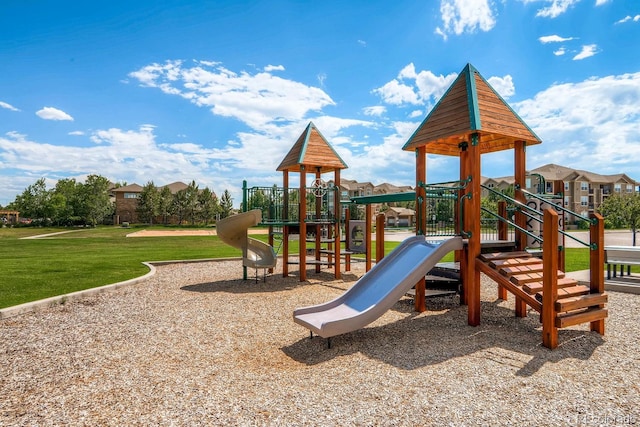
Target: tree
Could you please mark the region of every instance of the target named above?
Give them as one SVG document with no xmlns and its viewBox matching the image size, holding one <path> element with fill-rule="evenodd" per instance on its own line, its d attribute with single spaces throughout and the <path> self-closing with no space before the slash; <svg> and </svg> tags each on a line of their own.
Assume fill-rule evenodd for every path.
<svg viewBox="0 0 640 427">
<path fill-rule="evenodd" d="M 36 219 L 39 223 L 47 223 L 53 213 L 50 203 L 51 193 L 47 190 L 44 178 L 40 178 L 33 184 L 27 187 L 23 192 L 23 193 L 17 196 L 13 204 L 14 208 L 20 211 L 22 217 Z"/>
<path fill-rule="evenodd" d="M 57 225 L 72 225 L 80 222 L 80 216 L 79 211 L 81 202 L 80 195 L 82 184 L 78 183 L 74 178 L 68 178 L 66 179 L 61 179 L 57 182 L 53 191 L 54 195 L 51 199 L 55 199 L 56 206 L 55 210 L 56 212 L 53 219 Z"/>
<path fill-rule="evenodd" d="M 206 186 L 198 195 L 198 201 L 199 215 L 200 219 L 205 225 L 211 222 L 219 212 L 220 208 L 217 198 L 213 192 Z"/>
<path fill-rule="evenodd" d="M 154 218 L 160 214 L 160 194 L 158 189 L 152 181 L 149 181 L 142 189 L 138 198 L 138 205 L 136 209 L 139 219 L 144 222 L 148 222 L 149 224 L 153 225 Z"/>
<path fill-rule="evenodd" d="M 159 214 L 163 217 L 163 224 L 167 225 L 169 217 L 174 211 L 173 206 L 174 196 L 168 187 L 164 186 L 159 192 L 158 205 Z"/>
<path fill-rule="evenodd" d="M 199 192 L 198 185 L 193 180 L 186 189 L 182 190 L 185 194 L 185 210 L 186 218 L 190 220 L 191 224 L 195 224 L 198 214 L 198 196 Z"/>
<path fill-rule="evenodd" d="M 186 215 L 188 208 L 188 201 L 187 194 L 185 190 L 180 190 L 174 194 L 173 201 L 171 207 L 173 214 L 176 215 L 178 224 L 181 225 Z"/>
<path fill-rule="evenodd" d="M 109 188 L 109 181 L 104 177 L 97 175 L 89 175 L 86 180 L 81 189 L 82 211 L 82 215 L 86 222 L 94 226 L 103 221 L 108 217 L 114 215 L 114 208 L 109 198 L 108 190 Z"/>
<path fill-rule="evenodd" d="M 220 203 L 221 213 L 221 217 L 224 218 L 228 217 L 231 213 L 233 208 L 233 202 L 230 194 L 228 190 L 225 190 L 222 196 Z"/>
<path fill-rule="evenodd" d="M 632 230 L 633 245 L 636 246 L 636 234 L 640 226 L 640 193 L 627 194 L 623 195 L 616 193 L 604 200 L 599 209 L 605 220 L 609 225 L 615 228 L 621 228 L 626 227 Z"/>
</svg>

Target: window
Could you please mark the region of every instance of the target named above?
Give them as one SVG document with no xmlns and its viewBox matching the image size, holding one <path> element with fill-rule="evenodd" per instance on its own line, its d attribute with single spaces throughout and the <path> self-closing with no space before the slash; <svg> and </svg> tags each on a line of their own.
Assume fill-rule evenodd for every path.
<svg viewBox="0 0 640 427">
<path fill-rule="evenodd" d="M 581 185 L 581 190 L 583 191 L 587 191 L 588 189 L 588 182 L 582 182 L 580 183 Z"/>
<path fill-rule="evenodd" d="M 553 182 L 546 182 L 546 186 L 545 193 L 553 193 Z"/>
<path fill-rule="evenodd" d="M 569 190 L 569 182 L 564 182 L 564 190 L 567 191 Z"/>
<path fill-rule="evenodd" d="M 564 198 L 564 205 L 567 206 L 569 205 L 569 198 L 570 197 L 566 196 Z"/>
<path fill-rule="evenodd" d="M 138 193 L 124 193 L 124 198 L 127 199 L 137 199 L 138 197 Z"/>
<path fill-rule="evenodd" d="M 588 204 L 588 196 L 581 196 L 581 206 L 587 206 Z"/>
<path fill-rule="evenodd" d="M 627 193 L 631 193 L 635 192 L 632 190 L 634 189 L 632 184 L 627 184 L 626 187 L 626 191 Z"/>
<path fill-rule="evenodd" d="M 620 183 L 616 183 L 614 186 L 614 190 L 616 193 L 620 193 L 621 191 L 621 185 Z"/>
</svg>

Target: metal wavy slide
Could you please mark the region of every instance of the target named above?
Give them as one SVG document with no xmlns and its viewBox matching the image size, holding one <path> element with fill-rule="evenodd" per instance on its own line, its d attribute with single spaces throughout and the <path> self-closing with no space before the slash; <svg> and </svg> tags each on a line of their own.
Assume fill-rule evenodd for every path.
<svg viewBox="0 0 640 427">
<path fill-rule="evenodd" d="M 441 260 L 449 252 L 462 249 L 463 242 L 461 237 L 455 237 L 437 244 L 427 243 L 424 236 L 414 236 L 405 240 L 386 257 L 362 277 L 340 297 L 323 304 L 295 309 L 293 315 L 294 321 L 320 336 L 327 338 L 360 329 L 377 319 L 388 310 Z"/>
<path fill-rule="evenodd" d="M 222 219 L 217 222 L 216 229 L 217 234 L 224 243 L 242 250 L 243 258 L 243 266 L 253 268 L 272 268 L 276 266 L 277 260 L 276 254 L 273 247 L 266 243 L 256 239 L 248 237 L 248 229 L 260 223 L 262 219 L 262 212 L 258 208 L 250 211 L 238 214 Z"/>
</svg>

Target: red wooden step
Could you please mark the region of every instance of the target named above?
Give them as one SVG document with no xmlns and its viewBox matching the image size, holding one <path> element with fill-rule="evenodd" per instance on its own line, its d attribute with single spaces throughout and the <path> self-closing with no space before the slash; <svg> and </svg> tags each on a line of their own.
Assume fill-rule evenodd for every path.
<svg viewBox="0 0 640 427">
<path fill-rule="evenodd" d="M 539 292 L 542 292 L 543 288 L 543 281 L 539 281 L 535 282 L 530 282 L 523 285 L 523 290 L 529 294 L 533 295 Z M 559 289 L 564 288 L 571 287 L 577 285 L 577 280 L 570 278 L 563 277 L 558 279 L 558 285 L 557 285 Z"/>
<path fill-rule="evenodd" d="M 588 294 L 590 293 L 590 288 L 586 286 L 582 285 L 575 286 L 564 288 L 558 288 L 558 299 L 568 298 L 571 297 Z M 542 302 L 542 296 L 543 292 L 539 292 L 534 296 L 538 301 Z"/>
<path fill-rule="evenodd" d="M 511 282 L 521 286 L 527 283 L 541 281 L 543 280 L 543 276 L 542 272 L 533 272 L 531 273 L 524 273 L 511 276 L 510 279 Z M 557 274 L 559 279 L 564 278 L 566 273 L 558 270 Z"/>
<path fill-rule="evenodd" d="M 511 258 L 528 258 L 532 255 L 525 251 L 520 251 L 518 252 L 510 252 L 488 253 L 479 255 L 479 259 L 486 262 Z"/>
<path fill-rule="evenodd" d="M 608 317 L 608 310 L 603 308 L 590 308 L 588 309 L 582 310 L 574 312 L 562 313 L 557 316 L 555 320 L 555 326 L 558 328 L 563 328 L 579 324 L 591 322 L 604 319 Z"/>
<path fill-rule="evenodd" d="M 489 265 L 493 268 L 497 268 L 517 265 L 523 265 L 538 264 L 541 262 L 539 258 L 534 257 L 530 257 L 526 258 L 512 258 L 489 261 Z"/>
<path fill-rule="evenodd" d="M 519 274 L 523 274 L 534 273 L 543 271 L 543 263 L 539 262 L 535 264 L 515 265 L 498 268 L 501 274 L 507 276 L 511 276 Z"/>
<path fill-rule="evenodd" d="M 604 293 L 595 293 L 586 295 L 571 297 L 556 301 L 555 306 L 556 311 L 561 312 L 565 312 L 573 310 L 580 309 L 588 307 L 599 306 L 605 304 L 608 300 L 608 295 Z"/>
</svg>

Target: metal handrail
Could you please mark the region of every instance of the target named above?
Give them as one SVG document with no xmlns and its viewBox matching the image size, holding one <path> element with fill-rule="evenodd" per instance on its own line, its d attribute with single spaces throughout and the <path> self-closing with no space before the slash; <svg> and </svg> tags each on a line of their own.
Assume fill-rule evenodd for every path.
<svg viewBox="0 0 640 427">
<path fill-rule="evenodd" d="M 511 226 L 526 234 L 535 240 L 540 242 L 541 244 L 543 241 L 542 237 L 538 236 L 523 228 L 519 226 L 513 222 L 507 219 L 502 217 L 496 213 L 493 212 L 485 208 L 480 209 L 486 213 L 487 213 L 501 221 L 506 223 Z"/>
<path fill-rule="evenodd" d="M 481 185 L 481 187 L 514 204 L 520 208 L 524 207 L 529 211 L 540 217 L 544 214 L 527 205 L 488 187 Z M 597 248 L 597 243 L 588 243 L 579 239 L 563 230 L 559 230 L 559 233 L 593 250 Z M 587 221 L 594 226 L 596 221 L 589 218 L 586 218 L 561 206 L 556 204 L 551 205 L 564 213 L 568 213 Z M 548 203 L 549 199 L 537 195 L 526 190 L 520 189 L 524 194 L 538 200 Z M 543 224 L 543 220 L 532 215 L 520 209 L 522 214 Z M 524 232 L 528 235 L 533 237 L 530 233 L 517 226 L 515 227 Z M 482 209 L 491 214 L 500 218 L 500 216 L 490 211 Z M 541 243 L 543 242 L 542 237 L 535 237 L 535 239 Z M 504 220 L 508 223 L 515 226 L 509 220 Z"/>
<path fill-rule="evenodd" d="M 561 205 L 555 205 L 556 208 L 564 213 L 567 213 L 575 217 L 577 217 L 592 224 L 595 224 L 596 220 L 591 218 L 585 217 L 579 214 L 568 209 Z M 548 200 L 536 194 L 530 192 L 524 189 L 520 189 L 523 193 L 531 197 L 542 201 L 547 202 Z"/>
</svg>

